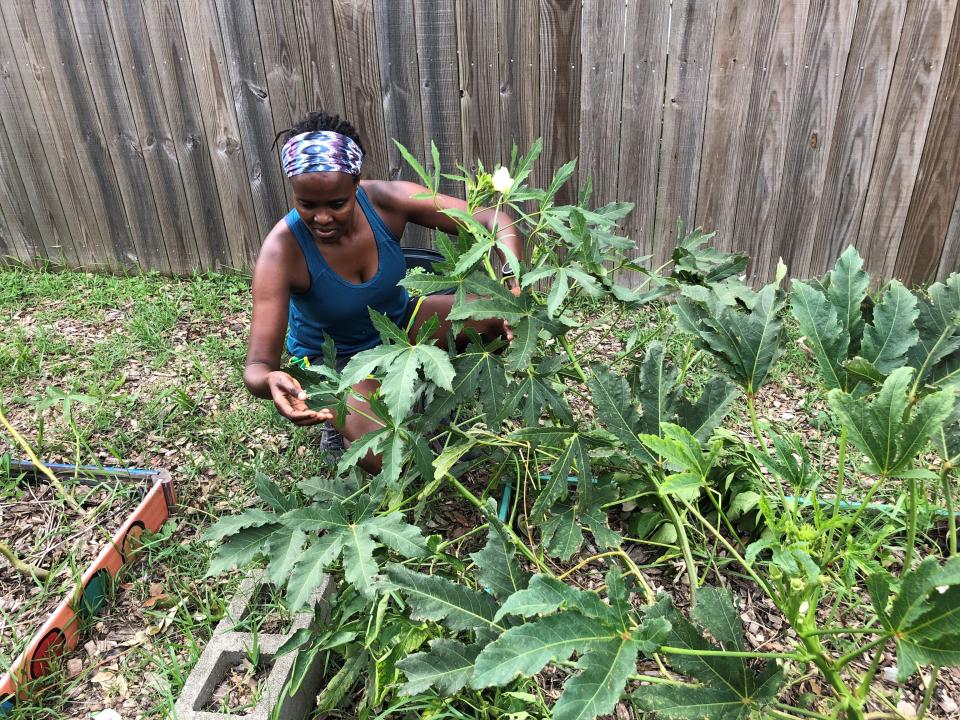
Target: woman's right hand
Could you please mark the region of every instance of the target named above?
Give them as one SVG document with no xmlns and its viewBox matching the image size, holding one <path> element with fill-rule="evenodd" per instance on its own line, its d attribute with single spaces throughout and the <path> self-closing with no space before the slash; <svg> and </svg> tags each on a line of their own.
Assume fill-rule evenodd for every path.
<svg viewBox="0 0 960 720">
<path fill-rule="evenodd" d="M 318 411 L 312 410 L 306 405 L 306 394 L 296 379 L 282 371 L 272 371 L 267 375 L 266 379 L 272 399 L 279 413 L 295 424 L 301 426 L 309 426 L 333 419 L 334 415 L 330 410 L 325 408 Z"/>
</svg>

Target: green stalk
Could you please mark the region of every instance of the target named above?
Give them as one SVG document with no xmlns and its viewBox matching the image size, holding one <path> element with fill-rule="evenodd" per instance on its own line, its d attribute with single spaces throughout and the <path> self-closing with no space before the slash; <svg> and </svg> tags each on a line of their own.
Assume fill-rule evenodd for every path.
<svg viewBox="0 0 960 720">
<path fill-rule="evenodd" d="M 585 373 L 580 365 L 572 347 L 564 334 L 556 337 L 567 354 L 570 360 L 572 365 L 581 381 L 586 384 L 588 382 Z"/>
<path fill-rule="evenodd" d="M 0 541 L 0 554 L 9 561 L 16 571 L 29 576 L 33 576 L 39 580 L 43 580 L 49 577 L 49 571 L 21 560 L 5 542 Z"/>
<path fill-rule="evenodd" d="M 917 482 L 915 478 L 908 478 L 907 481 L 909 498 L 908 509 L 907 540 L 903 565 L 904 572 L 909 571 L 911 567 L 914 550 L 914 546 L 916 541 L 918 498 Z"/>
<path fill-rule="evenodd" d="M 867 672 L 862 679 L 860 684 L 856 691 L 856 696 L 862 699 L 866 697 L 872 684 L 881 660 L 884 655 L 884 650 L 881 646 L 875 654 L 874 658 Z"/>
<path fill-rule="evenodd" d="M 861 501 L 861 505 L 858 507 L 851 520 L 842 530 L 837 542 L 836 547 L 830 549 L 830 552 L 824 563 L 825 567 L 830 565 L 835 558 L 840 546 L 840 538 L 849 533 L 867 508 L 870 501 L 876 492 L 889 478 L 884 474 L 871 486 Z"/>
<path fill-rule="evenodd" d="M 755 407 L 755 394 L 752 392 L 747 392 L 746 394 L 749 413 L 751 420 L 751 426 L 757 440 L 766 452 L 769 450 L 765 439 L 760 429 Z"/>
<path fill-rule="evenodd" d="M 670 498 L 662 493 L 660 493 L 661 504 L 676 528 L 678 539 L 686 568 L 686 572 L 690 586 L 691 600 L 691 605 L 696 606 L 699 580 L 686 532 L 686 530 L 676 507 Z M 654 480 L 659 489 L 660 482 Z"/>
<path fill-rule="evenodd" d="M 925 689 L 923 700 L 918 712 L 917 720 L 924 720 L 932 698 L 937 682 L 939 670 L 939 666 L 934 666 L 931 672 L 930 680 Z"/>
<path fill-rule="evenodd" d="M 707 650 L 696 648 L 683 648 L 668 646 L 661 646 L 659 651 L 666 654 L 704 656 L 730 657 L 754 659 L 779 659 L 792 660 L 800 662 L 805 662 L 808 658 L 804 655 L 793 653 L 761 652 L 714 650 Z"/>
<path fill-rule="evenodd" d="M 946 507 L 948 514 L 948 527 L 949 549 L 951 557 L 957 555 L 957 536 L 956 517 L 953 505 L 952 490 L 950 486 L 950 481 L 949 474 L 951 467 L 950 462 L 944 461 L 941 466 L 940 477 L 940 481 L 944 496 Z"/>
</svg>

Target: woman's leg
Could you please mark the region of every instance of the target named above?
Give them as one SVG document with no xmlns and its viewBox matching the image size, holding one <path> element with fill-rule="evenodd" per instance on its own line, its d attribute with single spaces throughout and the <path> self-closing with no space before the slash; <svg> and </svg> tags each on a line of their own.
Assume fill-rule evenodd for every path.
<svg viewBox="0 0 960 720">
<path fill-rule="evenodd" d="M 365 434 L 380 429 L 383 425 L 369 418 L 373 417 L 369 404 L 365 399 L 379 388 L 379 382 L 372 379 L 367 379 L 353 385 L 353 393 L 348 399 L 348 405 L 350 409 L 343 425 L 335 425 L 343 436 L 347 447 Z M 381 456 L 369 452 L 359 462 L 360 466 L 372 475 L 380 474 L 381 466 Z"/>
<path fill-rule="evenodd" d="M 434 333 L 432 337 L 438 341 L 438 346 L 447 349 L 447 340 L 451 322 L 447 318 L 455 299 L 453 295 L 431 295 L 425 297 L 419 308 L 408 332 L 409 339 L 414 340 L 423 324 L 433 316 L 437 316 L 440 322 L 439 328 Z M 497 337 L 506 338 L 503 320 L 494 318 L 485 320 L 467 320 L 465 327 L 474 329 L 487 340 Z M 458 349 L 463 349 L 468 341 L 462 332 L 456 339 Z"/>
</svg>

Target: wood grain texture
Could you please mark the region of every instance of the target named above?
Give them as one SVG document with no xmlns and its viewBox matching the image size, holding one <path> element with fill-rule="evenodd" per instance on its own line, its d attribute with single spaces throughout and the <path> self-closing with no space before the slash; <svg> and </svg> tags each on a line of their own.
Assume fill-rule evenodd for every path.
<svg viewBox="0 0 960 720">
<path fill-rule="evenodd" d="M 906 7 L 900 0 L 872 0 L 861 4 L 853 34 L 830 150 L 816 225 L 808 250 L 810 256 L 809 275 L 819 275 L 827 271 L 847 246 L 856 242 L 885 107 L 900 39 Z"/>
<path fill-rule="evenodd" d="M 293 10 L 306 92 L 307 112 L 323 111 L 333 114 L 346 115 L 341 66 L 336 33 L 334 9 L 334 0 L 293 0 Z"/>
<path fill-rule="evenodd" d="M 497 0 L 487 0 L 483 2 L 456 3 L 459 58 L 460 98 L 460 112 L 464 159 L 467 168 L 472 172 L 476 171 L 478 161 L 490 172 L 500 163 L 501 137 L 499 117 L 499 77 L 498 34 L 490 31 L 491 20 L 498 17 Z"/>
<path fill-rule="evenodd" d="M 581 2 L 577 0 L 540 0 L 540 122 L 544 144 L 542 157 L 549 174 L 565 163 L 579 156 L 580 84 Z M 557 203 L 569 202 L 576 197 L 578 183 L 572 178 L 557 195 Z"/>
<path fill-rule="evenodd" d="M 599 0 L 585 0 L 582 10 L 581 29 L 580 115 L 579 124 L 579 179 L 582 187 L 588 176 L 592 178 L 593 190 L 593 203 L 598 206 L 617 200 L 624 60 L 623 52 L 626 14 L 626 5 Z"/>
<path fill-rule="evenodd" d="M 21 77 L 18 60 L 5 26 L 0 29 L 0 123 L 4 128 L 4 142 L 10 153 L 4 152 L 5 164 L 3 174 L 10 172 L 20 176 L 25 199 L 30 205 L 35 221 L 37 234 L 28 239 L 33 251 L 62 265 L 75 266 L 82 262 L 73 242 L 73 238 L 55 178 L 50 169 L 46 145 L 37 141 L 38 128 Z M 67 188 L 63 187 L 63 195 L 68 195 Z M 10 161 L 15 166 L 8 169 Z"/>
<path fill-rule="evenodd" d="M 762 282 L 772 276 L 778 258 L 772 256 L 773 235 L 789 122 L 789 103 L 793 96 L 797 72 L 797 59 L 803 34 L 796 29 L 806 26 L 807 0 L 780 0 L 763 4 L 757 19 L 757 35 L 753 62 L 755 66 L 746 120 L 734 233 L 734 248 L 749 254 L 752 259 L 750 271 L 754 282 Z"/>
<path fill-rule="evenodd" d="M 394 142 L 399 141 L 421 163 L 425 162 L 422 114 L 419 98 L 419 72 L 416 49 L 416 32 L 412 0 L 375 0 L 374 15 L 377 34 L 384 121 L 387 138 L 388 179 L 422 182 L 403 159 Z M 431 232 L 419 226 L 409 224 L 404 233 L 403 244 L 424 247 L 431 247 Z"/>
<path fill-rule="evenodd" d="M 802 50 L 798 60 L 803 66 L 796 88 L 787 139 L 778 212 L 774 230 L 774 241 L 770 261 L 775 257 L 783 259 L 794 277 L 809 277 L 810 253 L 815 226 L 812 220 L 819 212 L 821 194 L 833 138 L 835 123 L 857 11 L 857 0 L 812 0 L 808 13 Z"/>
<path fill-rule="evenodd" d="M 618 169 L 618 200 L 635 202 L 635 210 L 625 219 L 625 231 L 636 243 L 635 255 L 646 256 L 653 252 L 653 233 L 655 222 L 657 185 L 660 158 L 659 147 L 662 123 L 668 47 L 669 4 L 662 2 L 647 2 L 643 0 L 632 0 L 628 3 L 625 27 L 624 67 L 621 119 L 621 133 Z"/>
<path fill-rule="evenodd" d="M 195 238 L 194 227 L 180 170 L 177 148 L 168 119 L 149 41 L 149 33 L 140 4 L 116 0 L 108 0 L 106 7 L 108 19 L 129 104 L 138 146 L 142 155 L 156 205 L 171 272 L 178 275 L 187 274 L 196 269 L 212 268 L 209 243 L 203 242 L 202 253 Z"/>
<path fill-rule="evenodd" d="M 937 269 L 937 280 L 944 281 L 951 273 L 960 272 L 960 192 L 958 192 L 954 205 L 950 223 Z"/>
<path fill-rule="evenodd" d="M 950 225 L 952 213 L 960 186 L 960 91 L 960 13 L 955 16 L 938 89 L 903 233 L 894 273 L 908 285 L 928 282 L 935 277 Z"/>
<path fill-rule="evenodd" d="M 191 70 L 185 34 L 177 0 L 142 0 L 148 40 L 158 78 L 160 98 L 169 126 L 171 139 L 176 155 L 187 204 L 203 267 L 215 270 L 241 267 L 241 261 L 233 258 L 227 236 L 221 202 L 225 198 L 218 191 L 217 181 L 205 138 L 205 133 L 196 84 Z"/>
<path fill-rule="evenodd" d="M 28 34 L 27 42 L 35 48 L 34 56 L 43 58 L 54 70 L 47 78 L 52 81 L 43 91 L 59 94 L 61 115 L 51 118 L 54 133 L 68 133 L 73 140 L 73 153 L 68 152 L 65 163 L 78 163 L 83 172 L 81 181 L 86 191 L 94 226 L 99 227 L 103 242 L 100 255 L 101 264 L 117 267 L 153 267 L 150 260 L 165 255 L 162 247 L 144 248 L 145 237 L 139 235 L 139 229 L 152 218 L 153 227 L 146 229 L 149 239 L 158 242 L 163 238 L 158 229 L 155 206 L 150 212 L 138 207 L 136 217 L 129 218 L 119 183 L 114 154 L 111 150 L 118 138 L 108 137 L 100 119 L 100 111 L 89 80 L 68 3 L 64 0 L 42 0 L 30 3 L 20 0 L 16 4 L 20 25 Z M 117 148 L 117 153 L 131 174 L 136 176 L 134 150 L 126 139 L 119 139 L 126 146 Z M 166 259 L 156 267 L 168 267 Z M 149 209 L 151 201 L 144 204 Z"/>
<path fill-rule="evenodd" d="M 70 85 L 73 90 L 82 84 L 84 72 L 91 90 L 93 102 L 107 141 L 106 147 L 112 159 L 123 207 L 130 227 L 129 231 L 140 265 L 169 274 L 196 262 L 196 253 L 174 265 L 170 258 L 171 254 L 183 256 L 185 246 L 178 241 L 176 218 L 160 215 L 155 198 L 154 184 L 144 158 L 144 150 L 123 79 L 108 18 L 102 3 L 88 3 L 77 0 L 60 0 L 54 4 L 58 24 L 67 26 L 66 19 L 71 12 L 83 64 L 73 69 Z"/>
<path fill-rule="evenodd" d="M 512 149 L 516 144 L 519 155 L 525 154 L 541 134 L 539 109 L 540 101 L 539 70 L 540 66 L 539 47 L 539 9 L 538 0 L 498 0 L 499 76 L 499 102 L 501 157 L 506 164 L 511 157 Z M 541 162 L 537 162 L 531 174 L 531 180 L 535 185 L 547 182 L 548 168 Z"/>
<path fill-rule="evenodd" d="M 194 84 L 197 90 L 206 148 L 211 160 L 229 243 L 232 262 L 239 268 L 250 267 L 257 256 L 263 236 L 260 232 L 241 146 L 240 133 L 229 75 L 224 56 L 224 50 L 218 28 L 219 24 L 215 0 L 179 0 L 180 10 Z"/>
<path fill-rule="evenodd" d="M 948 39 L 956 10 L 956 3 L 951 0 L 918 0 L 908 3 L 898 52 L 868 188 L 857 244 L 865 261 L 865 269 L 873 276 L 880 278 L 890 277 L 895 265 L 903 231 L 942 70 Z"/>
<path fill-rule="evenodd" d="M 0 125 L 0 212 L 2 224 L 0 230 L 4 243 L 12 253 L 28 262 L 47 257 L 47 249 L 39 242 L 40 234 L 34 214 L 29 202 L 27 192 L 16 164 L 16 160 L 5 128 Z"/>
<path fill-rule="evenodd" d="M 460 119 L 459 78 L 457 47 L 456 15 L 453 0 L 414 0 L 422 116 L 424 131 L 424 149 L 428 149 L 432 140 L 439 148 L 442 168 L 446 172 L 454 172 L 456 165 L 464 160 Z M 440 192 L 464 197 L 463 188 L 453 181 L 441 178 Z M 428 161 L 428 167 L 432 167 L 432 161 Z"/>
<path fill-rule="evenodd" d="M 756 21 L 762 0 L 746 0 L 742 2 L 719 3 L 712 55 L 696 210 L 696 225 L 718 233 L 714 241 L 717 246 L 728 250 L 733 247 L 733 231 L 743 150 L 745 121 L 750 97 L 750 90 L 756 66 L 753 61 L 756 36 Z"/>
<path fill-rule="evenodd" d="M 363 171 L 365 178 L 387 179 L 389 175 L 386 133 L 384 125 L 376 31 L 373 6 L 368 0 L 338 0 L 334 7 L 338 43 L 343 71 L 343 85 L 347 117 L 358 130 L 366 150 Z"/>
<path fill-rule="evenodd" d="M 670 257 L 676 242 L 676 226 L 678 218 L 689 228 L 695 221 L 700 165 L 717 6 L 716 0 L 678 0 L 673 3 L 661 146 L 656 217 L 654 232 L 654 264 L 658 266 Z"/>
<path fill-rule="evenodd" d="M 252 0 L 217 0 L 220 29 L 224 47 L 226 64 L 240 135 L 242 153 L 245 163 L 260 235 L 263 238 L 288 211 L 285 182 L 278 156 L 271 147 L 275 134 L 261 43 L 251 39 L 259 36 L 259 28 Z"/>
<path fill-rule="evenodd" d="M 266 78 L 268 96 L 275 133 L 290 128 L 308 112 L 306 85 L 302 68 L 297 25 L 290 0 L 255 0 L 258 28 Z M 271 151 L 272 157 L 279 167 L 279 154 L 282 143 L 282 137 Z M 293 204 L 288 184 L 284 182 L 285 207 Z"/>
</svg>

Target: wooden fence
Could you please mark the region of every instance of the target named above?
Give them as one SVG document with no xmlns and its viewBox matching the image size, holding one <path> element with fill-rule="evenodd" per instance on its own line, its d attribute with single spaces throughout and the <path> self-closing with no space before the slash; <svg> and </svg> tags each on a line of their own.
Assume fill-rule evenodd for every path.
<svg viewBox="0 0 960 720">
<path fill-rule="evenodd" d="M 917 283 L 957 269 L 960 261 L 960 14 L 955 0 L 516 0 L 1 0 L 0 10 L 0 253 L 27 261 L 42 256 L 74 266 L 139 267 L 173 273 L 252 265 L 262 238 L 290 205 L 273 142 L 276 133 L 313 108 L 344 114 L 359 127 L 368 151 L 364 174 L 377 178 L 411 177 L 389 139 L 395 137 L 423 159 L 433 138 L 447 168 L 481 159 L 488 168 L 508 158 L 513 141 L 523 148 L 542 135 L 545 149 L 534 180 L 542 182 L 564 161 L 579 156 L 579 174 L 569 192 L 591 174 L 598 204 L 616 199 L 637 203 L 625 226 L 640 253 L 662 260 L 672 247 L 676 219 L 718 230 L 721 246 L 749 252 L 757 276 L 768 277 L 780 256 L 797 277 L 823 272 L 848 243 L 856 243 L 871 273 Z M 429 242 L 426 233 L 409 231 L 409 242 Z"/>
</svg>

